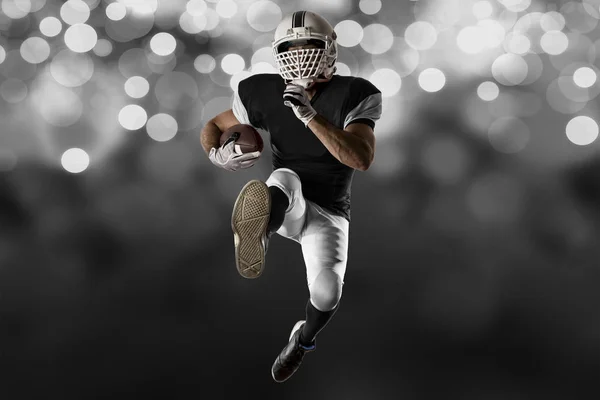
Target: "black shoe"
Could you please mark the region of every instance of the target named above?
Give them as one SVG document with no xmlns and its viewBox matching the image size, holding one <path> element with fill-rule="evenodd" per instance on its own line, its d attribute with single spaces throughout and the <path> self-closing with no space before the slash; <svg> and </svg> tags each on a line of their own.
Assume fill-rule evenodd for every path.
<svg viewBox="0 0 600 400">
<path fill-rule="evenodd" d="M 283 382 L 293 375 L 300 365 L 304 357 L 305 353 L 315 350 L 315 345 L 308 347 L 302 346 L 299 342 L 299 338 L 305 321 L 302 320 L 297 322 L 292 330 L 289 340 L 289 342 L 283 349 L 275 361 L 271 370 L 273 379 L 277 382 Z"/>
<path fill-rule="evenodd" d="M 252 180 L 243 187 L 234 205 L 231 224 L 234 235 L 235 257 L 237 270 L 244 278 L 258 278 L 264 270 L 265 260 L 270 235 L 268 228 L 271 206 L 271 196 L 268 187 L 264 182 L 257 180 Z"/>
</svg>

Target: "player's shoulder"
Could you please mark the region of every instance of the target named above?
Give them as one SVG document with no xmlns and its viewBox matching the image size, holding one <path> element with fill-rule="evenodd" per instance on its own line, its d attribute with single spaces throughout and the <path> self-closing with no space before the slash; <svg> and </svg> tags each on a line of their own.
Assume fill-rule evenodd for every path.
<svg viewBox="0 0 600 400">
<path fill-rule="evenodd" d="M 262 99 L 263 102 L 267 102 L 271 99 L 277 97 L 272 95 L 278 91 L 283 91 L 280 87 L 282 84 L 282 78 L 277 74 L 263 73 L 259 73 L 248 76 L 239 82 L 237 90 L 240 96 L 244 101 L 248 101 L 250 99 Z"/>
<path fill-rule="evenodd" d="M 240 83 L 247 87 L 252 88 L 263 88 L 264 90 L 264 85 L 273 85 L 277 83 L 282 78 L 278 74 L 272 73 L 256 73 L 258 74 L 253 74 L 247 77 L 240 81 Z"/>
<path fill-rule="evenodd" d="M 351 91 L 359 93 L 365 95 L 369 95 L 379 93 L 381 93 L 379 89 L 372 83 L 368 80 L 361 77 L 351 77 L 353 78 L 350 84 Z"/>
<path fill-rule="evenodd" d="M 342 76 L 336 75 L 337 84 L 344 92 L 347 100 L 350 104 L 359 103 L 365 99 L 381 93 L 379 89 L 376 86 L 366 79 L 356 76 Z"/>
</svg>

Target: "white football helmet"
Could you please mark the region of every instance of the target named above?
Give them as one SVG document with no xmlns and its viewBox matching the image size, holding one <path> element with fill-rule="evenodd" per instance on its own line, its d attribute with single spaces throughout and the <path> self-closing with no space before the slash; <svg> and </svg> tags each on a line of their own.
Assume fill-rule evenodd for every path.
<svg viewBox="0 0 600 400">
<path fill-rule="evenodd" d="M 274 58 L 279 73 L 287 84 L 291 82 L 307 88 L 318 82 L 329 81 L 337 69 L 335 65 L 338 53 L 336 40 L 337 36 L 329 22 L 319 15 L 308 11 L 299 11 L 284 17 L 276 29 L 272 46 Z M 313 43 L 318 48 L 310 49 L 304 49 L 288 50 L 289 47 L 297 46 Z"/>
</svg>

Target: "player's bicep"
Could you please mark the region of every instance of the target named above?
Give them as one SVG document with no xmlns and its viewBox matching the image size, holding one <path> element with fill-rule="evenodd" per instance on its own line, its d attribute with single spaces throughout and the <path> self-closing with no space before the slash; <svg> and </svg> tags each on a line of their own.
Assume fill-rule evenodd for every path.
<svg viewBox="0 0 600 400">
<path fill-rule="evenodd" d="M 222 133 L 223 132 L 232 127 L 241 123 L 238 119 L 231 108 L 219 114 L 210 120 L 219 128 Z"/>
<path fill-rule="evenodd" d="M 345 131 L 349 132 L 355 135 L 361 137 L 370 147 L 373 152 L 375 148 L 375 137 L 373 129 L 370 124 L 365 123 L 356 121 L 351 123 L 346 127 Z"/>
</svg>

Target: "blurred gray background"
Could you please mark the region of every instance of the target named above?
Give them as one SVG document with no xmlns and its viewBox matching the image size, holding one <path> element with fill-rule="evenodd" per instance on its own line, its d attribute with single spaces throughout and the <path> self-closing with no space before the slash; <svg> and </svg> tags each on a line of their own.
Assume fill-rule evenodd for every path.
<svg viewBox="0 0 600 400">
<path fill-rule="evenodd" d="M 0 0 L 0 394 L 3 399 L 198 398 L 353 399 L 598 399 L 600 370 L 600 165 L 598 133 L 600 80 L 600 1 L 472 0 L 251 1 L 247 0 Z M 320 12 L 339 32 L 339 74 L 362 76 L 384 92 L 384 113 L 376 128 L 377 146 L 374 165 L 354 178 L 348 267 L 340 310 L 318 339 L 318 351 L 308 355 L 301 369 L 285 385 L 272 382 L 270 368 L 296 321 L 302 319 L 308 294 L 300 246 L 276 235 L 270 244 L 266 272 L 259 280 L 247 281 L 236 274 L 229 220 L 235 196 L 248 179 L 267 179 L 272 167 L 268 146 L 254 168 L 235 173 L 214 168 L 200 147 L 199 132 L 208 119 L 229 108 L 237 82 L 254 73 L 274 73 L 270 44 L 280 17 L 297 10 Z"/>
</svg>

